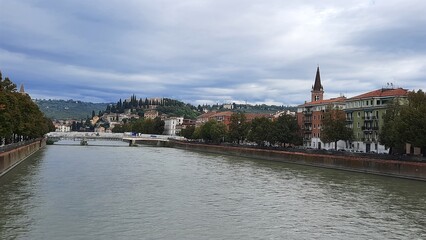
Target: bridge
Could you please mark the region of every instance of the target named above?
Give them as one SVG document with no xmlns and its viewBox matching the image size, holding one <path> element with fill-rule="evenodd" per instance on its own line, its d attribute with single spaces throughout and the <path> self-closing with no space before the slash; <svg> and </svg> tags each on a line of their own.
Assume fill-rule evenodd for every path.
<svg viewBox="0 0 426 240">
<path fill-rule="evenodd" d="M 185 139 L 179 136 L 161 135 L 148 134 L 128 133 L 105 133 L 83 132 L 51 132 L 47 134 L 48 139 L 55 141 L 62 140 L 79 140 L 81 141 L 98 140 L 121 141 L 128 142 L 130 147 L 140 143 L 144 143 L 153 145 L 162 146 L 171 139 L 180 140 Z"/>
</svg>

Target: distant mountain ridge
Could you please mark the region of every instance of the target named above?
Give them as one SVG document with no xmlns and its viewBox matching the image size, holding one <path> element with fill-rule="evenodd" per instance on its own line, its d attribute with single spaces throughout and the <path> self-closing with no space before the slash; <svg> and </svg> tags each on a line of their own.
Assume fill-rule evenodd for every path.
<svg viewBox="0 0 426 240">
<path fill-rule="evenodd" d="M 82 119 L 86 119 L 87 115 L 91 117 L 93 110 L 96 114 L 100 111 L 104 111 L 110 103 L 100 103 L 84 102 L 76 100 L 57 100 L 35 99 L 34 102 L 39 106 L 40 110 L 44 113 L 46 117 L 53 119 L 74 119 L 78 120 Z"/>
</svg>

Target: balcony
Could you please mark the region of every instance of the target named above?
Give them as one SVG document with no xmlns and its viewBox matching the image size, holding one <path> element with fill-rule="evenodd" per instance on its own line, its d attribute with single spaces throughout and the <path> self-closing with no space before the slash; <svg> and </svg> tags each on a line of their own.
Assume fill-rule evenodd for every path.
<svg viewBox="0 0 426 240">
<path fill-rule="evenodd" d="M 346 122 L 353 122 L 353 118 L 346 118 Z"/>
<path fill-rule="evenodd" d="M 362 141 L 367 143 L 376 142 L 376 139 L 374 138 L 361 138 Z"/>
<path fill-rule="evenodd" d="M 312 128 L 308 128 L 304 129 L 304 133 L 306 134 L 307 132 L 308 134 L 312 132 Z"/>
<path fill-rule="evenodd" d="M 312 111 L 303 111 L 303 114 L 306 115 L 312 115 Z"/>
<path fill-rule="evenodd" d="M 312 123 L 312 119 L 304 119 L 303 121 L 305 124 L 308 123 L 310 123 L 308 124 Z"/>
<path fill-rule="evenodd" d="M 375 116 L 365 116 L 361 118 L 365 121 L 370 121 L 377 120 L 379 119 Z"/>
<path fill-rule="evenodd" d="M 364 131 L 378 131 L 379 129 L 379 127 L 375 126 L 363 126 L 360 128 Z"/>
</svg>

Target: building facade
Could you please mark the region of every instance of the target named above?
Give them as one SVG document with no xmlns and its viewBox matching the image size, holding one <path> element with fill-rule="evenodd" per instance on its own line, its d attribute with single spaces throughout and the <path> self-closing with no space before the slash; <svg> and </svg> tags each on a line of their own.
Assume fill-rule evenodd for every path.
<svg viewBox="0 0 426 240">
<path fill-rule="evenodd" d="M 389 104 L 397 100 L 402 104 L 407 103 L 408 90 L 400 88 L 382 88 L 353 97 L 346 100 L 345 109 L 347 123 L 348 127 L 353 128 L 354 140 L 351 147 L 354 151 L 365 152 L 388 153 L 389 150 L 379 143 L 379 133 L 384 123 L 384 115 Z"/>
<path fill-rule="evenodd" d="M 302 132 L 303 142 L 303 146 L 308 148 L 325 149 L 334 149 L 334 143 L 328 143 L 324 144 L 321 140 L 321 133 L 323 114 L 327 108 L 331 108 L 341 110 L 345 109 L 345 103 L 346 97 L 342 96 L 342 97 L 328 99 L 324 99 L 324 91 L 321 82 L 319 67 L 318 66 L 316 73 L 315 81 L 312 87 L 311 96 L 311 101 L 304 104 L 298 106 L 296 115 L 299 126 Z M 342 149 L 346 148 L 346 142 L 342 141 L 338 141 L 337 145 L 337 149 Z"/>
<path fill-rule="evenodd" d="M 180 133 L 181 128 L 183 123 L 184 118 L 182 117 L 172 117 L 164 120 L 165 124 L 164 126 L 164 130 L 163 134 L 165 135 L 169 135 L 174 136 Z"/>
</svg>

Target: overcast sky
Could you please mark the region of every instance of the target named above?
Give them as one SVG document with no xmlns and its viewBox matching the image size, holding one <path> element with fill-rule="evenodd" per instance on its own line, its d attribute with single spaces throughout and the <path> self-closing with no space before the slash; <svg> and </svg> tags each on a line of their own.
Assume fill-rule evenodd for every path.
<svg viewBox="0 0 426 240">
<path fill-rule="evenodd" d="M 24 83 L 27 92 L 34 98 L 69 99 L 98 102 L 114 102 L 135 93 L 137 97 L 169 97 L 196 104 L 211 103 L 240 102 L 295 105 L 310 99 L 310 91 L 315 78 L 316 68 L 319 64 L 326 98 L 336 97 L 342 94 L 349 97 L 386 86 L 388 82 L 409 89 L 426 89 L 426 1 L 418 0 L 173 0 L 0 0 L 0 71 L 18 84 Z"/>
</svg>

